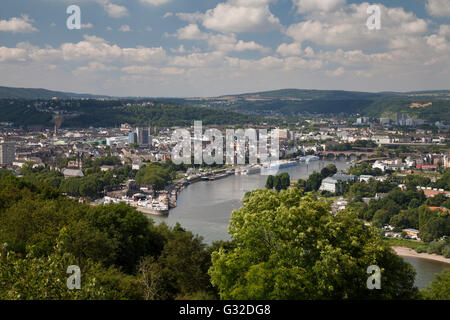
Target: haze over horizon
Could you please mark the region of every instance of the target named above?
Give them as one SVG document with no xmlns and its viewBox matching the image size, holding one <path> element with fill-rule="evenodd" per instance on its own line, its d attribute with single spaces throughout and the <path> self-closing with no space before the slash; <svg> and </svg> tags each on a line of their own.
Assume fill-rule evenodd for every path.
<svg viewBox="0 0 450 320">
<path fill-rule="evenodd" d="M 292 88 L 375 92 L 392 91 L 403 92 L 441 89 L 450 82 L 450 5 L 448 0 L 385 0 L 372 3 L 381 6 L 381 30 L 369 30 L 366 25 L 368 2 L 353 0 L 324 0 L 319 2 L 310 0 L 202 0 L 192 3 L 176 0 L 63 0 L 3 0 L 0 18 L 0 85 L 10 87 L 43 88 L 50 90 L 113 96 L 170 97 L 209 97 Z M 66 26 L 66 8 L 73 3 L 79 5 L 82 12 L 82 30 L 68 30 Z"/>
</svg>

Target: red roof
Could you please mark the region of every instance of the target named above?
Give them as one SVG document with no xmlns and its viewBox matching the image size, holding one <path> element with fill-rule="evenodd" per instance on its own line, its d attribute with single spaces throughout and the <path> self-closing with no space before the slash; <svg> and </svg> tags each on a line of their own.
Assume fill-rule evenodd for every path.
<svg viewBox="0 0 450 320">
<path fill-rule="evenodd" d="M 450 212 L 450 210 L 445 208 L 439 207 L 428 207 L 429 209 L 433 211 L 438 210 L 440 210 L 446 212 Z"/>
</svg>

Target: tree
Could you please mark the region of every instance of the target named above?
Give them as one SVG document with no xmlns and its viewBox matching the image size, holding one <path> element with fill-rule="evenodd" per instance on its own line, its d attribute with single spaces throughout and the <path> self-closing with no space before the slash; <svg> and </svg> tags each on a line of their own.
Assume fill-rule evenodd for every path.
<svg viewBox="0 0 450 320">
<path fill-rule="evenodd" d="M 332 176 L 337 173 L 337 167 L 333 164 L 329 164 L 321 170 L 321 174 L 323 179 L 328 178 L 326 177 Z"/>
<path fill-rule="evenodd" d="M 321 174 L 317 172 L 313 172 L 309 177 L 307 181 L 307 186 L 306 191 L 318 191 L 321 185 L 323 179 Z"/>
<path fill-rule="evenodd" d="M 307 186 L 307 182 L 303 179 L 299 179 L 297 182 L 296 187 L 299 189 L 306 190 Z"/>
<path fill-rule="evenodd" d="M 15 253 L 8 250 L 7 246 L 4 245 L 0 247 L 0 300 L 22 300 L 37 299 L 41 300 L 82 299 L 108 299 L 107 293 L 104 289 L 96 285 L 96 280 L 93 274 L 95 269 L 102 268 L 98 265 L 87 264 L 83 268 L 83 274 L 81 290 L 68 290 L 66 283 L 68 276 L 66 272 L 69 265 L 79 265 L 77 259 L 71 255 L 58 250 L 47 257 L 39 257 L 31 247 L 25 259 L 20 257 Z"/>
<path fill-rule="evenodd" d="M 269 189 L 273 189 L 274 187 L 274 177 L 275 176 L 269 175 L 266 182 L 266 188 Z"/>
<path fill-rule="evenodd" d="M 282 190 L 284 190 L 290 187 L 290 177 L 288 173 L 281 173 L 281 174 L 274 176 L 270 175 L 267 180 L 266 185 L 266 189 L 271 189 L 275 188 L 278 192 Z"/>
<path fill-rule="evenodd" d="M 216 286 L 222 299 L 396 299 L 416 298 L 418 291 L 414 286 L 415 271 L 382 242 L 381 237 L 374 228 L 365 226 L 352 211 L 343 211 L 336 216 L 331 215 L 329 204 L 315 200 L 311 196 L 304 197 L 295 187 L 279 193 L 271 190 L 256 190 L 244 199 L 243 206 L 232 214 L 229 230 L 234 246 L 230 248 L 221 248 L 212 254 L 212 266 L 209 271 L 212 283 Z M 367 290 L 367 268 L 372 265 L 380 266 L 382 277 L 382 290 Z"/>
<path fill-rule="evenodd" d="M 149 185 L 153 185 L 158 190 L 162 190 L 172 179 L 170 169 L 164 167 L 159 164 L 149 164 L 138 171 L 136 175 L 136 181 L 140 184 Z"/>
<path fill-rule="evenodd" d="M 421 291 L 424 299 L 429 300 L 450 300 L 450 268 L 444 270 L 441 274 L 436 276 L 435 280 L 433 280 L 431 284 L 425 289 Z"/>
<path fill-rule="evenodd" d="M 131 273 L 135 272 L 140 259 L 145 256 L 157 256 L 161 253 L 163 245 L 163 240 L 158 232 L 153 228 L 153 222 L 135 209 L 123 203 L 92 207 L 90 208 L 86 216 L 89 225 L 103 233 L 106 233 L 109 240 L 115 248 L 114 256 L 115 256 L 114 264 L 123 268 L 125 272 Z"/>
<path fill-rule="evenodd" d="M 391 219 L 390 215 L 388 211 L 383 209 L 381 209 L 376 211 L 373 217 L 373 221 L 372 219 L 374 226 L 375 226 L 380 228 L 389 223 L 390 219 Z"/>
<path fill-rule="evenodd" d="M 409 210 L 405 210 L 398 214 L 393 216 L 390 220 L 389 224 L 394 227 L 398 229 L 405 229 L 409 228 L 418 229 L 419 225 L 418 213 L 417 210 L 411 209 Z"/>
<path fill-rule="evenodd" d="M 281 184 L 282 191 L 283 190 L 285 190 L 289 188 L 290 186 L 290 177 L 288 173 L 281 173 L 279 176 Z"/>
<path fill-rule="evenodd" d="M 155 261 L 154 257 L 146 257 L 141 260 L 138 271 L 139 278 L 140 283 L 143 288 L 144 294 L 144 300 L 157 300 L 159 296 L 159 290 L 161 282 L 161 269 L 159 265 Z"/>
<path fill-rule="evenodd" d="M 280 192 L 283 188 L 282 182 L 280 176 L 278 175 L 274 177 L 274 187 L 276 191 Z"/>
<path fill-rule="evenodd" d="M 149 278 L 153 281 L 159 280 L 157 296 L 160 299 L 186 299 L 192 296 L 215 297 L 213 289 L 207 272 L 211 264 L 210 252 L 206 251 L 206 247 L 201 237 L 195 236 L 190 232 L 186 231 L 178 224 L 172 229 L 163 224 L 157 228 L 164 236 L 166 240 L 160 256 L 153 262 L 157 264 L 151 268 L 153 272 L 153 276 L 159 279 Z"/>
</svg>

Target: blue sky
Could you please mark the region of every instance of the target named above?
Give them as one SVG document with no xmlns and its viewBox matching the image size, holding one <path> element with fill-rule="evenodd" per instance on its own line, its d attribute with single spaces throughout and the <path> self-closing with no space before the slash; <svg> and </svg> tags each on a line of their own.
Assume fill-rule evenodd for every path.
<svg viewBox="0 0 450 320">
<path fill-rule="evenodd" d="M 450 0 L 390 0 L 371 2 L 347 0 L 55 0 L 2 0 L 0 7 L 0 85 L 6 86 L 46 88 L 56 90 L 126 96 L 213 96 L 225 94 L 288 88 L 359 90 L 364 91 L 449 89 L 450 77 Z M 66 8 L 74 3 L 81 8 L 82 30 L 68 30 Z M 381 11 L 381 30 L 369 30 L 366 26 L 368 5 L 378 5 Z"/>
</svg>

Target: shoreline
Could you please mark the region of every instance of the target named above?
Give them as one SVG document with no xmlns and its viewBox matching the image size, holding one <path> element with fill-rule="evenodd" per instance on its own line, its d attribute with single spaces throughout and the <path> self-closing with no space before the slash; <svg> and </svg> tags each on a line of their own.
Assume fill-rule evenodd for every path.
<svg viewBox="0 0 450 320">
<path fill-rule="evenodd" d="M 443 256 L 435 254 L 422 253 L 418 253 L 414 250 L 410 248 L 406 247 L 397 246 L 393 246 L 391 247 L 397 255 L 402 256 L 409 257 L 413 257 L 436 261 L 449 264 L 449 269 L 450 267 L 450 258 L 446 258 Z"/>
</svg>

